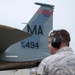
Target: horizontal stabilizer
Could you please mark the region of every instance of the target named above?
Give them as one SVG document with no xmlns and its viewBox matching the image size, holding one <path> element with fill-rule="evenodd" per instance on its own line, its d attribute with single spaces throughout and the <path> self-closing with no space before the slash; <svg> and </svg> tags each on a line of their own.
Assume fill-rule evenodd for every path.
<svg viewBox="0 0 75 75">
<path fill-rule="evenodd" d="M 32 35 L 28 33 L 14 28 L 6 26 L 0 25 L 0 51 L 4 51 L 11 45 L 17 42 L 30 36 Z"/>
<path fill-rule="evenodd" d="M 47 4 L 41 3 L 36 3 L 34 4 L 39 5 L 49 7 L 54 7 L 54 5 Z"/>
</svg>

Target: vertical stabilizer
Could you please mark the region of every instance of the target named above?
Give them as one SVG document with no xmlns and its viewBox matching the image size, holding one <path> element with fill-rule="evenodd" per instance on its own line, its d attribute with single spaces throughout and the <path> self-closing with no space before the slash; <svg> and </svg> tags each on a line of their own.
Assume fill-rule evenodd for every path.
<svg viewBox="0 0 75 75">
<path fill-rule="evenodd" d="M 45 54 L 46 56 L 49 55 L 48 44 L 48 35 L 49 31 L 53 28 L 53 7 L 55 6 L 41 3 L 35 3 L 36 5 L 40 5 L 40 7 L 36 12 L 35 14 L 28 23 L 23 30 L 32 34 L 32 37 L 30 37 L 21 41 L 21 45 L 23 49 L 24 47 L 25 51 L 26 49 L 30 51 L 35 51 L 39 53 L 36 53 L 41 55 L 39 56 L 43 57 Z"/>
</svg>

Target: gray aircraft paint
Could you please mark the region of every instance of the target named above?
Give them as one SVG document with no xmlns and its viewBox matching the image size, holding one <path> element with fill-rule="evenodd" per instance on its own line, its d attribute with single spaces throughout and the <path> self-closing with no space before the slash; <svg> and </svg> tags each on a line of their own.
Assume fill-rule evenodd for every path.
<svg viewBox="0 0 75 75">
<path fill-rule="evenodd" d="M 3 66 L 0 68 L 0 70 L 2 69 L 6 70 L 7 69 L 24 68 L 26 68 L 30 66 L 32 66 L 32 68 L 35 64 L 35 62 L 37 62 L 50 55 L 48 47 L 48 34 L 51 29 L 53 29 L 53 7 L 55 6 L 46 4 L 40 3 L 34 3 L 41 6 L 36 12 L 34 15 L 24 28 L 23 31 L 28 32 L 32 34 L 32 36 L 20 41 L 19 42 L 12 45 L 3 53 L 1 53 L 0 57 L 1 55 L 0 61 L 1 61 L 5 62 L 5 67 L 3 67 L 4 65 L 2 62 L 1 66 L 2 64 Z M 33 62 L 34 60 L 34 64 Z M 9 63 L 6 63 L 7 62 Z"/>
<path fill-rule="evenodd" d="M 4 56 L 3 60 L 8 61 L 15 61 L 13 62 L 22 61 L 26 61 L 43 59 L 45 57 L 49 56 L 50 54 L 49 55 L 48 44 L 48 32 L 52 29 L 53 23 L 53 14 L 46 14 L 46 12 L 53 12 L 53 6 L 49 5 L 49 6 L 40 5 L 42 4 L 40 3 L 41 4 L 35 3 L 42 6 L 37 10 L 41 10 L 45 11 L 45 13 L 41 13 L 37 11 L 30 21 L 29 22 L 25 27 L 23 30 L 27 32 L 28 32 L 27 29 L 27 25 L 29 25 L 30 29 L 33 31 L 34 28 L 35 30 L 32 35 L 32 36 L 21 41 L 13 45 L 6 51 L 5 56 L 10 55 L 16 56 L 19 58 L 5 58 Z M 29 48 L 27 47 L 23 47 L 29 42 L 29 46 L 31 46 L 30 43 L 31 45 L 31 43 L 35 45 L 36 45 L 40 46 L 38 48 L 36 47 L 30 48 L 32 47 Z M 40 28 L 42 32 L 39 31 L 39 25 L 40 27 Z M 31 33 L 30 30 L 29 33 Z M 36 29 L 35 27 L 36 25 Z"/>
</svg>

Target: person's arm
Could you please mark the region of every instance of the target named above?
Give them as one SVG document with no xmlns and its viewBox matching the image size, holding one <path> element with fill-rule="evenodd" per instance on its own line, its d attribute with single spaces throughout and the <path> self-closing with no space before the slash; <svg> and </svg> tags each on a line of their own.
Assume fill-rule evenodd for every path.
<svg viewBox="0 0 75 75">
<path fill-rule="evenodd" d="M 67 75 L 69 74 L 65 71 L 61 69 L 57 69 L 59 70 L 56 70 L 54 75 Z"/>
<path fill-rule="evenodd" d="M 37 75 L 47 75 L 45 72 L 45 68 L 46 64 L 45 60 L 43 60 L 38 67 L 37 71 Z"/>
<path fill-rule="evenodd" d="M 41 62 L 37 70 L 37 75 L 43 75 L 44 67 L 45 65 Z"/>
<path fill-rule="evenodd" d="M 51 57 L 47 57 L 43 59 L 38 67 L 37 71 L 37 75 L 47 75 L 48 71 L 47 73 L 47 68 L 46 67 L 47 63 L 50 58 Z"/>
<path fill-rule="evenodd" d="M 61 68 L 63 67 L 59 68 L 60 67 L 57 68 L 56 68 L 52 71 L 53 72 L 48 75 L 73 75 L 69 69 L 65 67 L 66 68 Z"/>
</svg>

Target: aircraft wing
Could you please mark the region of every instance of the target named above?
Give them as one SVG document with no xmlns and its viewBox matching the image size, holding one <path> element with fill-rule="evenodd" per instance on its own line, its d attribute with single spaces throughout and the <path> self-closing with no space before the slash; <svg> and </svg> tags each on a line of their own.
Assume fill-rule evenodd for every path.
<svg viewBox="0 0 75 75">
<path fill-rule="evenodd" d="M 15 28 L 10 27 L 6 26 L 0 25 L 0 50 L 1 52 L 6 50 L 9 46 L 17 42 L 30 36 L 32 35 L 28 33 Z"/>
</svg>

